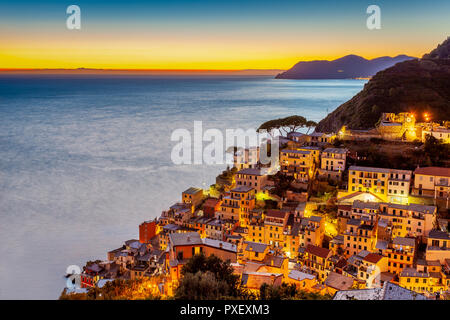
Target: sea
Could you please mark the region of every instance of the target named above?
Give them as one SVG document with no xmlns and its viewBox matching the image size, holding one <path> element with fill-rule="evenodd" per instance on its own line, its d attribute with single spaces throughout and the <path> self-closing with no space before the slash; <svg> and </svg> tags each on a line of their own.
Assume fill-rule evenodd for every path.
<svg viewBox="0 0 450 320">
<path fill-rule="evenodd" d="M 178 165 L 171 160 L 171 152 L 177 142 L 172 141 L 171 136 L 175 129 L 185 129 L 193 133 L 194 121 L 202 121 L 203 129 L 254 129 L 267 120 L 299 114 L 310 120 L 318 121 L 364 88 L 365 80 L 278 80 L 265 76 L 146 76 L 52 75 L 0 75 L 0 299 L 57 299 L 65 286 L 65 272 L 70 265 L 83 266 L 87 260 L 106 259 L 107 251 L 120 247 L 125 240 L 138 238 L 138 225 L 143 221 L 158 217 L 162 211 L 181 199 L 181 192 L 191 186 L 207 188 L 215 182 L 215 177 L 227 166 L 202 164 Z"/>
</svg>

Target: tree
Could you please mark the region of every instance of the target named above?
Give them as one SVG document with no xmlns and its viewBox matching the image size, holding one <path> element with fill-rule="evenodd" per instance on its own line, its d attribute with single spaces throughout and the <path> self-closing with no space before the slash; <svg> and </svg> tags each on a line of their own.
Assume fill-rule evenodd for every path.
<svg viewBox="0 0 450 320">
<path fill-rule="evenodd" d="M 264 130 L 271 134 L 273 130 L 279 130 L 280 135 L 287 134 L 291 132 L 294 132 L 301 128 L 307 127 L 311 128 L 317 125 L 314 121 L 308 121 L 302 116 L 295 115 L 284 118 L 281 118 L 273 120 L 270 120 L 262 124 L 256 131 L 260 132 Z"/>
<path fill-rule="evenodd" d="M 239 277 L 233 273 L 233 268 L 230 264 L 230 260 L 224 261 L 214 255 L 207 257 L 203 254 L 192 256 L 183 267 L 181 272 L 183 276 L 179 286 L 176 291 L 175 298 L 179 299 L 183 299 L 186 295 L 190 294 L 201 299 L 207 299 L 211 298 L 211 294 L 217 296 L 213 299 L 228 297 L 239 297 L 241 293 L 239 287 Z M 208 280 L 209 284 L 205 283 L 204 279 Z M 212 290 L 211 293 L 207 290 Z"/>
<path fill-rule="evenodd" d="M 308 134 L 311 128 L 316 127 L 318 125 L 315 121 L 309 120 L 308 120 L 305 125 L 308 129 L 307 133 L 305 134 Z"/>
<path fill-rule="evenodd" d="M 218 280 L 213 273 L 208 271 L 206 272 L 199 271 L 196 273 L 186 273 L 183 278 L 175 293 L 175 299 L 186 300 L 217 300 L 231 295 L 230 288 L 226 281 Z"/>
<path fill-rule="evenodd" d="M 332 298 L 331 295 L 323 295 L 316 293 L 309 292 L 299 289 L 293 284 L 282 283 L 280 286 L 276 286 L 267 284 L 262 284 L 260 288 L 260 300 L 329 300 Z"/>
<path fill-rule="evenodd" d="M 292 284 L 283 283 L 279 286 L 270 285 L 265 283 L 260 287 L 260 300 L 288 300 L 292 299 L 296 296 L 297 292 L 296 285 Z"/>
</svg>

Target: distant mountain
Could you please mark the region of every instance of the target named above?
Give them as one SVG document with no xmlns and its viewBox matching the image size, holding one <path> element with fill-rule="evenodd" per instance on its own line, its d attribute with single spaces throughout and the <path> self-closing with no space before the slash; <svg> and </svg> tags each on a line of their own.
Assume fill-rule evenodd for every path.
<svg viewBox="0 0 450 320">
<path fill-rule="evenodd" d="M 416 58 L 404 55 L 399 55 L 393 58 L 386 56 L 368 60 L 362 57 L 355 55 L 348 55 L 332 61 L 323 60 L 311 61 L 303 61 L 299 62 L 290 69 L 277 75 L 275 79 L 333 79 L 364 78 L 370 77 L 376 74 L 377 72 L 390 67 L 397 63 Z"/>
<path fill-rule="evenodd" d="M 428 54 L 424 55 L 422 59 L 415 59 L 399 63 L 394 66 L 379 72 L 364 86 L 363 90 L 351 99 L 337 108 L 318 124 L 315 131 L 322 132 L 337 132 L 344 124 L 352 129 L 362 129 L 373 128 L 380 118 L 382 113 L 387 112 L 395 113 L 413 111 L 417 116 L 419 121 L 423 121 L 422 116 L 424 112 L 430 113 L 433 120 L 450 120 L 450 38 L 449 38 Z"/>
</svg>

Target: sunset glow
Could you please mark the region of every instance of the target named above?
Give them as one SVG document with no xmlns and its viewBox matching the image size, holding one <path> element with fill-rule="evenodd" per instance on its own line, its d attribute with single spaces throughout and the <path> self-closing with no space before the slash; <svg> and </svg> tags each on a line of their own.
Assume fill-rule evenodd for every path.
<svg viewBox="0 0 450 320">
<path fill-rule="evenodd" d="M 38 3 L 19 1 L 14 4 L 0 3 L 0 68 L 63 68 L 152 69 L 287 69 L 300 60 L 335 59 L 348 54 L 357 54 L 369 59 L 381 56 L 404 54 L 419 57 L 443 38 L 450 24 L 445 14 L 450 6 L 448 2 L 442 1 L 434 7 L 440 9 L 430 13 L 427 5 L 402 1 L 394 3 L 380 1 L 383 17 L 381 30 L 372 31 L 365 28 L 366 4 L 358 1 L 349 2 L 339 8 L 323 3 L 317 5 L 291 1 L 277 3 L 270 1 L 262 7 L 255 1 L 244 2 L 238 12 L 235 2 L 227 3 L 199 1 L 194 3 L 180 1 L 148 2 L 133 1 L 122 4 L 103 1 L 80 1 L 82 27 L 80 31 L 66 29 L 66 4 L 55 1 L 45 1 Z M 427 10 L 426 18 L 420 15 Z"/>
</svg>

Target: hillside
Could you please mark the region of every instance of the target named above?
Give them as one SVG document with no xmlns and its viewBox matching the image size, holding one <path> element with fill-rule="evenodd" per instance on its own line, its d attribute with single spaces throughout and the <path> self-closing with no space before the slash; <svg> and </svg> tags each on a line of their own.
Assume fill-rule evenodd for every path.
<svg viewBox="0 0 450 320">
<path fill-rule="evenodd" d="M 347 55 L 347 56 L 331 61 L 324 60 L 310 61 L 302 61 L 293 66 L 292 68 L 276 76 L 277 79 L 343 79 L 363 77 L 370 77 L 374 75 L 379 71 L 392 66 L 399 62 L 415 58 L 404 55 L 400 55 L 393 58 L 391 57 L 381 57 L 370 60 L 368 60 L 356 55 Z"/>
<path fill-rule="evenodd" d="M 363 90 L 350 100 L 340 106 L 319 123 L 315 131 L 320 132 L 337 132 L 344 124 L 353 129 L 365 129 L 374 127 L 383 112 L 391 112 L 396 113 L 410 111 L 416 113 L 419 122 L 424 119 L 420 118 L 424 112 L 430 113 L 433 120 L 450 120 L 450 61 L 449 57 L 450 47 L 450 37 L 437 48 L 422 58 L 399 63 L 394 66 L 379 72 L 364 86 Z"/>
</svg>

